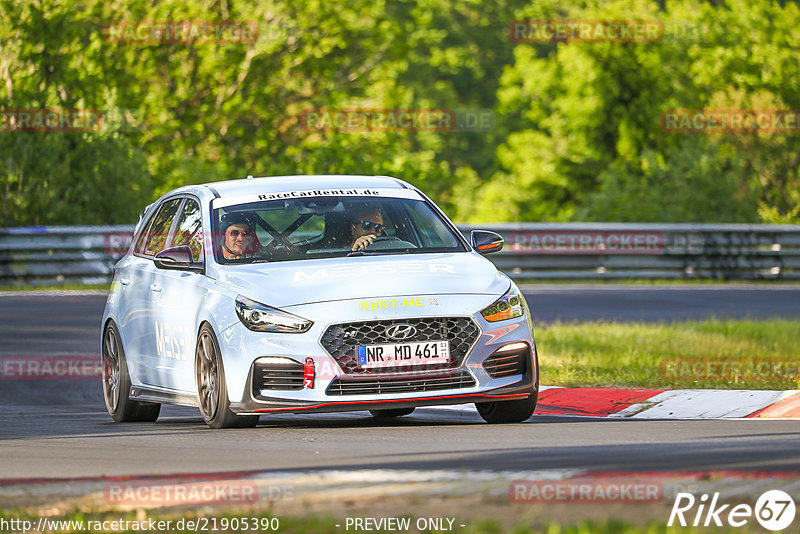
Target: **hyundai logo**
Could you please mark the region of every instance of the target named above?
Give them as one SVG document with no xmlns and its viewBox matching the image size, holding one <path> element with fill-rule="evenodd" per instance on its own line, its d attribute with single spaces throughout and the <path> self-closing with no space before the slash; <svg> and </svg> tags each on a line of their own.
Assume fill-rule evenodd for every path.
<svg viewBox="0 0 800 534">
<path fill-rule="evenodd" d="M 385 332 L 388 337 L 397 340 L 403 340 L 411 338 L 415 336 L 417 332 L 416 328 L 410 324 L 400 323 L 402 324 L 397 324 L 387 327 Z"/>
</svg>

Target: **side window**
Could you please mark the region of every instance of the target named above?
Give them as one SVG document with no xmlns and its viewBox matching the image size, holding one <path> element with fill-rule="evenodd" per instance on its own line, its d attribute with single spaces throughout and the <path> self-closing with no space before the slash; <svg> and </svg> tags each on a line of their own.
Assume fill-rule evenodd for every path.
<svg viewBox="0 0 800 534">
<path fill-rule="evenodd" d="M 192 251 L 193 261 L 201 261 L 202 257 L 202 248 L 203 236 L 201 214 L 200 206 L 194 199 L 187 199 L 182 213 L 179 220 L 174 240 L 171 246 L 180 246 L 185 245 L 190 247 Z"/>
<path fill-rule="evenodd" d="M 166 248 L 167 241 L 169 232 L 181 201 L 181 199 L 175 199 L 165 203 L 156 215 L 152 223 L 145 239 L 146 244 L 142 253 L 147 256 L 153 256 Z"/>
<path fill-rule="evenodd" d="M 135 243 L 134 252 L 137 254 L 144 254 L 144 247 L 146 239 L 147 231 L 153 218 L 153 214 L 154 206 L 151 204 L 144 210 L 140 216 L 140 218 L 144 218 L 137 224 L 135 230 L 139 232 L 134 235 Z"/>
<path fill-rule="evenodd" d="M 146 239 L 147 232 L 147 227 L 151 221 L 149 219 L 145 224 L 145 225 L 142 229 L 141 233 L 138 235 L 134 251 L 137 254 L 144 254 L 144 246 Z"/>
</svg>

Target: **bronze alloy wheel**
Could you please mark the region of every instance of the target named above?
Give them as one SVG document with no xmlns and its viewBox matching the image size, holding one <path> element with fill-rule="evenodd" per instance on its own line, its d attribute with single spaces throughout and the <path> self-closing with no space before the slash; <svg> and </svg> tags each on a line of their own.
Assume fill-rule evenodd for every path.
<svg viewBox="0 0 800 534">
<path fill-rule="evenodd" d="M 200 409 L 205 421 L 209 422 L 213 420 L 217 412 L 219 402 L 218 373 L 216 352 L 213 339 L 209 331 L 203 330 L 200 334 L 198 341 L 196 359 L 196 376 L 198 389 Z"/>
<path fill-rule="evenodd" d="M 195 361 L 195 372 L 199 407 L 204 420 L 211 428 L 255 427 L 259 419 L 259 415 L 238 415 L 231 411 L 228 397 L 223 365 L 217 340 L 209 324 L 204 324 L 200 330 L 197 343 Z"/>
<path fill-rule="evenodd" d="M 113 328 L 108 328 L 105 333 L 103 340 L 102 357 L 102 381 L 105 403 L 108 411 L 111 415 L 118 410 L 120 392 L 119 387 L 120 375 L 119 371 L 120 367 L 119 363 L 119 345 Z"/>
<path fill-rule="evenodd" d="M 131 381 L 128 371 L 125 354 L 116 326 L 112 321 L 107 325 L 103 336 L 102 347 L 102 386 L 105 404 L 108 412 L 116 422 L 155 422 L 160 414 L 160 403 L 143 402 L 130 399 Z"/>
</svg>

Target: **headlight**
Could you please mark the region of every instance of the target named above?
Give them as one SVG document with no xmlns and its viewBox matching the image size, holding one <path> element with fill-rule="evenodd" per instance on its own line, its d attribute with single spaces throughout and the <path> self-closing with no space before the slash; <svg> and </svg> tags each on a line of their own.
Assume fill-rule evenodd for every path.
<svg viewBox="0 0 800 534">
<path fill-rule="evenodd" d="M 520 317 L 524 314 L 524 302 L 522 297 L 516 287 L 512 286 L 512 288 L 502 297 L 481 312 L 484 318 L 489 322 L 493 322 Z"/>
<path fill-rule="evenodd" d="M 237 314 L 244 325 L 250 330 L 262 332 L 297 333 L 307 332 L 312 326 L 313 322 L 287 312 L 274 308 L 239 295 L 235 304 Z"/>
</svg>

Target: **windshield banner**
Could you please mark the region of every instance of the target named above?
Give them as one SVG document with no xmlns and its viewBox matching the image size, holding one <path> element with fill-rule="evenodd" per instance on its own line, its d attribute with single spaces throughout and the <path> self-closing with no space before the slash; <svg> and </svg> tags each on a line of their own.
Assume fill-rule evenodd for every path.
<svg viewBox="0 0 800 534">
<path fill-rule="evenodd" d="M 344 188 L 342 189 L 324 189 L 293 191 L 271 192 L 256 194 L 240 195 L 224 198 L 218 198 L 213 201 L 212 208 L 217 209 L 239 204 L 245 204 L 254 202 L 331 196 L 366 197 L 397 198 L 416 200 L 423 200 L 416 190 L 393 188 Z"/>
</svg>

